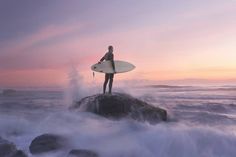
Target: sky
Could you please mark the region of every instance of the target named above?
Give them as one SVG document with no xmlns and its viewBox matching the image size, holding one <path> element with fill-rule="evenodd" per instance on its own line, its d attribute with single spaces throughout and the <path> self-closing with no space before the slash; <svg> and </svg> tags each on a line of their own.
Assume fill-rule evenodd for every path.
<svg viewBox="0 0 236 157">
<path fill-rule="evenodd" d="M 236 83 L 236 0 L 132 0 L 121 0 L 117 1 L 103 0 L 42 0 L 38 1 L 28 0 L 0 0 L 0 87 L 34 87 L 65 86 L 68 82 L 68 74 L 71 68 L 75 67 L 87 83 L 94 82 L 90 66 L 98 61 L 107 51 L 108 45 L 113 45 L 114 51 L 115 59 L 120 60 L 124 60 L 132 63 L 137 67 L 134 71 L 122 74 L 117 74 L 115 80 L 140 80 L 161 81 L 188 80 L 206 80 L 214 82 Z M 96 74 L 96 78 L 99 82 L 103 80 L 103 74 Z"/>
</svg>

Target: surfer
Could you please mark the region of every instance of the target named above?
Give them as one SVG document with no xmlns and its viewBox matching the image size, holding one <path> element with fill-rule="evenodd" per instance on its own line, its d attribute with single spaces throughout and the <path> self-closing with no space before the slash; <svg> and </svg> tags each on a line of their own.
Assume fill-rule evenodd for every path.
<svg viewBox="0 0 236 157">
<path fill-rule="evenodd" d="M 115 73 L 106 73 L 105 76 L 105 80 L 103 86 L 103 92 L 105 95 L 107 83 L 109 82 L 109 92 L 111 95 L 112 89 L 112 87 L 114 75 L 116 73 L 114 61 L 113 46 L 109 46 L 108 48 L 108 52 L 102 57 L 98 63 L 100 63 L 105 60 L 106 61 L 111 61 L 114 72 Z"/>
</svg>

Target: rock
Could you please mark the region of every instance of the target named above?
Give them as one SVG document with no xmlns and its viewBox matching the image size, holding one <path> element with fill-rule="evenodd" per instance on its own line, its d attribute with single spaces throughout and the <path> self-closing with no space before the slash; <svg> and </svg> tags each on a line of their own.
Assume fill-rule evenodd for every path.
<svg viewBox="0 0 236 157">
<path fill-rule="evenodd" d="M 0 157 L 7 157 L 11 155 L 17 151 L 16 146 L 12 143 L 11 143 L 8 141 L 4 139 L 3 140 L 0 136 Z"/>
<path fill-rule="evenodd" d="M 96 153 L 90 150 L 80 149 L 74 149 L 70 151 L 68 157 L 98 157 L 100 156 Z"/>
<path fill-rule="evenodd" d="M 156 107 L 153 106 L 141 100 L 135 98 L 129 95 L 121 93 L 116 93 L 112 94 L 99 94 L 91 96 L 86 97 L 75 103 L 70 109 L 78 109 L 81 111 L 86 111 L 94 113 L 108 118 L 115 119 L 127 118 L 127 117 L 140 121 L 146 121 L 152 124 L 158 123 L 158 122 L 167 120 L 167 114 L 166 110 Z"/>
<path fill-rule="evenodd" d="M 64 139 L 61 137 L 57 135 L 49 134 L 44 134 L 42 135 L 41 135 L 35 138 L 31 143 L 29 149 L 32 154 L 36 154 L 43 153 L 47 152 L 54 151 L 61 149 L 64 145 L 63 143 Z"/>
<path fill-rule="evenodd" d="M 11 157 L 27 157 L 27 156 L 23 151 L 19 150 L 15 152 Z"/>
<path fill-rule="evenodd" d="M 0 136 L 0 157 L 27 157 L 27 156 L 23 151 L 19 150 L 17 150 L 16 146 L 12 143 L 4 139 L 3 140 Z"/>
</svg>

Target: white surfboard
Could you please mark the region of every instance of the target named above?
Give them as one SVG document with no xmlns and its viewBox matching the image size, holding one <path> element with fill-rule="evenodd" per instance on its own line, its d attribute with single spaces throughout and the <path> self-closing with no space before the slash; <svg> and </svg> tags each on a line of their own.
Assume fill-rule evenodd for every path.
<svg viewBox="0 0 236 157">
<path fill-rule="evenodd" d="M 98 72 L 105 73 L 114 73 L 114 72 L 111 61 L 103 61 L 103 62 L 95 64 L 91 66 L 91 70 Z M 134 69 L 136 67 L 132 64 L 124 61 L 116 60 L 114 61 L 115 65 L 116 73 L 122 73 L 130 71 Z"/>
</svg>

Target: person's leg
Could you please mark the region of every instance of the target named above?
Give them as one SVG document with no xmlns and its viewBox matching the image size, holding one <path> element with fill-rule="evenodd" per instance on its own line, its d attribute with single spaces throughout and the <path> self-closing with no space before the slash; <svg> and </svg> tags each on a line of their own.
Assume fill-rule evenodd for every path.
<svg viewBox="0 0 236 157">
<path fill-rule="evenodd" d="M 105 74 L 105 80 L 103 86 L 103 94 L 105 94 L 106 88 L 106 86 L 108 82 L 109 78 L 109 74 Z"/>
<path fill-rule="evenodd" d="M 110 95 L 112 91 L 113 80 L 114 74 L 109 74 L 109 91 Z"/>
</svg>

